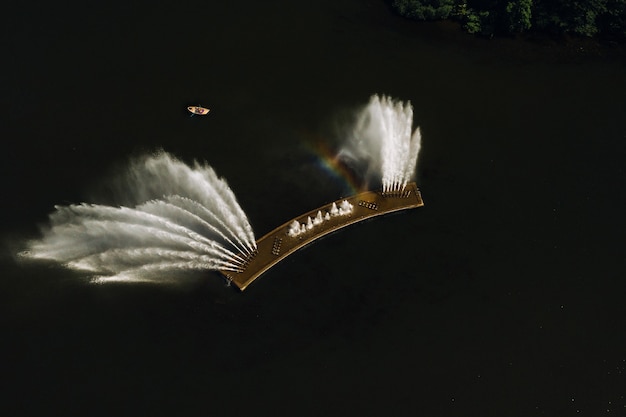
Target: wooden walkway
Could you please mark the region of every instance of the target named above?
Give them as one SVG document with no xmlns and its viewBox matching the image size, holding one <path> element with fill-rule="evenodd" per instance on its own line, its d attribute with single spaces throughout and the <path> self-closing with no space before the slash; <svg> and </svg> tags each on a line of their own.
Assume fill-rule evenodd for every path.
<svg viewBox="0 0 626 417">
<path fill-rule="evenodd" d="M 368 191 L 330 203 L 295 218 L 284 224 L 257 240 L 257 251 L 246 259 L 246 263 L 241 271 L 220 271 L 228 281 L 235 283 L 242 292 L 248 285 L 273 266 L 302 247 L 323 236 L 357 222 L 396 211 L 424 206 L 419 189 L 413 181 L 407 185 L 403 192 L 383 194 L 382 192 Z"/>
</svg>

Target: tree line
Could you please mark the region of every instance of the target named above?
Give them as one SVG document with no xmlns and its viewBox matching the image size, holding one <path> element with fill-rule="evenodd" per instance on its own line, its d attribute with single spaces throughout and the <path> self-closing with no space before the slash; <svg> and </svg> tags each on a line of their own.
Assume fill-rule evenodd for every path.
<svg viewBox="0 0 626 417">
<path fill-rule="evenodd" d="M 418 20 L 434 20 L 451 19 L 459 21 L 467 32 L 487 36 L 504 34 L 509 35 L 532 31 L 545 32 L 555 34 L 572 34 L 589 37 L 595 37 L 622 41 L 626 40 L 626 0 L 390 0 L 392 8 L 401 15 Z"/>
</svg>

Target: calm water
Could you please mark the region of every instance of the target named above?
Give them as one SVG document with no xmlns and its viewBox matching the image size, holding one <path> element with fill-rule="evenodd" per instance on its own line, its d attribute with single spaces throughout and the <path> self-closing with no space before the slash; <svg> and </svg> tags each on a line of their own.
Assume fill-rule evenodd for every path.
<svg viewBox="0 0 626 417">
<path fill-rule="evenodd" d="M 2 102 L 2 259 L 0 289 L 4 390 L 0 396 L 5 415 L 239 415 L 243 413 L 291 415 L 480 415 L 484 416 L 581 415 L 624 412 L 626 385 L 623 228 L 626 139 L 626 82 L 624 61 L 546 42 L 484 41 L 464 36 L 448 25 L 415 25 L 392 16 L 381 1 L 342 0 L 285 6 L 275 2 L 108 5 L 24 4 L 5 14 Z M 375 92 L 411 101 L 423 138 L 417 176 L 426 207 L 359 225 L 318 242 L 274 268 L 242 294 L 228 288 L 212 273 L 181 277 L 189 284 L 173 287 L 87 285 L 83 276 L 54 266 L 16 264 L 13 259 L 24 238 L 35 237 L 54 205 L 85 201 L 111 203 L 106 181 L 124 166 L 128 157 L 161 148 L 187 161 L 205 160 L 231 184 L 258 237 L 290 218 L 348 192 L 345 183 L 318 168 L 317 143 L 339 146 L 341 126 Z M 189 118 L 184 107 L 198 103 L 213 109 L 206 118 Z"/>
</svg>

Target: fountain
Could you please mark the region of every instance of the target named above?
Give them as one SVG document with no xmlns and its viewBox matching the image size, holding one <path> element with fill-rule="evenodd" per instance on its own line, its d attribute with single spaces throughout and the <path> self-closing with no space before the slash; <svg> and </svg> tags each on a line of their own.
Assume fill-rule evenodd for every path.
<svg viewBox="0 0 626 417">
<path fill-rule="evenodd" d="M 164 273 L 174 270 L 203 270 L 207 269 L 237 271 L 244 267 L 246 258 L 256 250 L 254 234 L 246 216 L 228 185 L 208 166 L 196 162 L 192 168 L 164 152 L 134 161 L 129 167 L 125 179 L 129 192 L 138 203 L 133 207 L 117 207 L 84 203 L 67 206 L 56 206 L 50 217 L 50 225 L 43 232 L 43 238 L 29 243 L 29 250 L 24 253 L 27 258 L 54 260 L 72 269 L 87 271 L 96 276 L 97 282 L 116 281 L 158 281 L 163 279 Z"/>
<path fill-rule="evenodd" d="M 233 282 L 242 290 L 273 265 L 313 240 L 351 224 L 376 216 L 423 205 L 420 192 L 415 183 L 410 181 L 414 173 L 420 145 L 420 130 L 411 133 L 413 113 L 410 103 L 397 102 L 388 97 L 373 96 L 359 116 L 348 140 L 337 156 L 347 164 L 365 166 L 364 178 L 381 183 L 380 191 L 368 191 L 335 201 L 289 221 L 257 240 L 245 214 L 225 181 L 217 176 L 211 167 L 197 163 L 190 167 L 165 152 L 135 160 L 129 167 L 124 181 L 133 204 L 118 207 L 86 203 L 55 207 L 41 239 L 31 241 L 23 254 L 26 258 L 53 260 L 75 270 L 88 271 L 96 282 L 125 281 L 166 282 L 168 272 L 186 270 L 219 270 L 229 283 Z"/>
<path fill-rule="evenodd" d="M 414 174 L 421 143 L 421 135 L 419 127 L 412 133 L 413 112 L 411 104 L 395 101 L 391 97 L 373 95 L 365 109 L 360 112 L 345 144 L 339 153 L 338 157 L 347 164 L 357 167 L 361 167 L 366 171 L 361 173 L 367 182 L 374 180 L 378 183 L 382 183 L 382 189 L 384 193 L 401 192 Z"/>
<path fill-rule="evenodd" d="M 359 171 L 359 166 L 366 171 L 360 173 L 366 182 L 375 181 L 380 184 L 380 192 L 366 191 L 328 204 L 296 218 L 278 227 L 258 240 L 255 255 L 249 259 L 244 268 L 238 271 L 221 270 L 224 276 L 242 290 L 270 268 L 286 257 L 315 240 L 323 236 L 360 221 L 399 210 L 421 207 L 423 203 L 420 192 L 415 183 L 410 181 L 415 171 L 421 138 L 419 127 L 412 132 L 413 111 L 410 103 L 395 101 L 388 97 L 373 95 L 365 108 L 359 114 L 346 143 L 338 155 L 338 159 L 347 165 L 352 166 L 352 171 Z"/>
</svg>

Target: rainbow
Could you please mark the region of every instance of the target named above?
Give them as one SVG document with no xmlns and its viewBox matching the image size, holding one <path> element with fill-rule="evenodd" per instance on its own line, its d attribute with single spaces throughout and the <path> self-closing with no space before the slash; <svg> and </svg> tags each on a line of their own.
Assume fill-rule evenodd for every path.
<svg viewBox="0 0 626 417">
<path fill-rule="evenodd" d="M 326 143 L 321 141 L 308 144 L 307 148 L 315 157 L 316 165 L 322 170 L 343 184 L 351 194 L 355 194 L 361 191 L 364 191 L 362 182 L 353 170 L 348 167 L 337 155 L 335 151 Z"/>
</svg>

